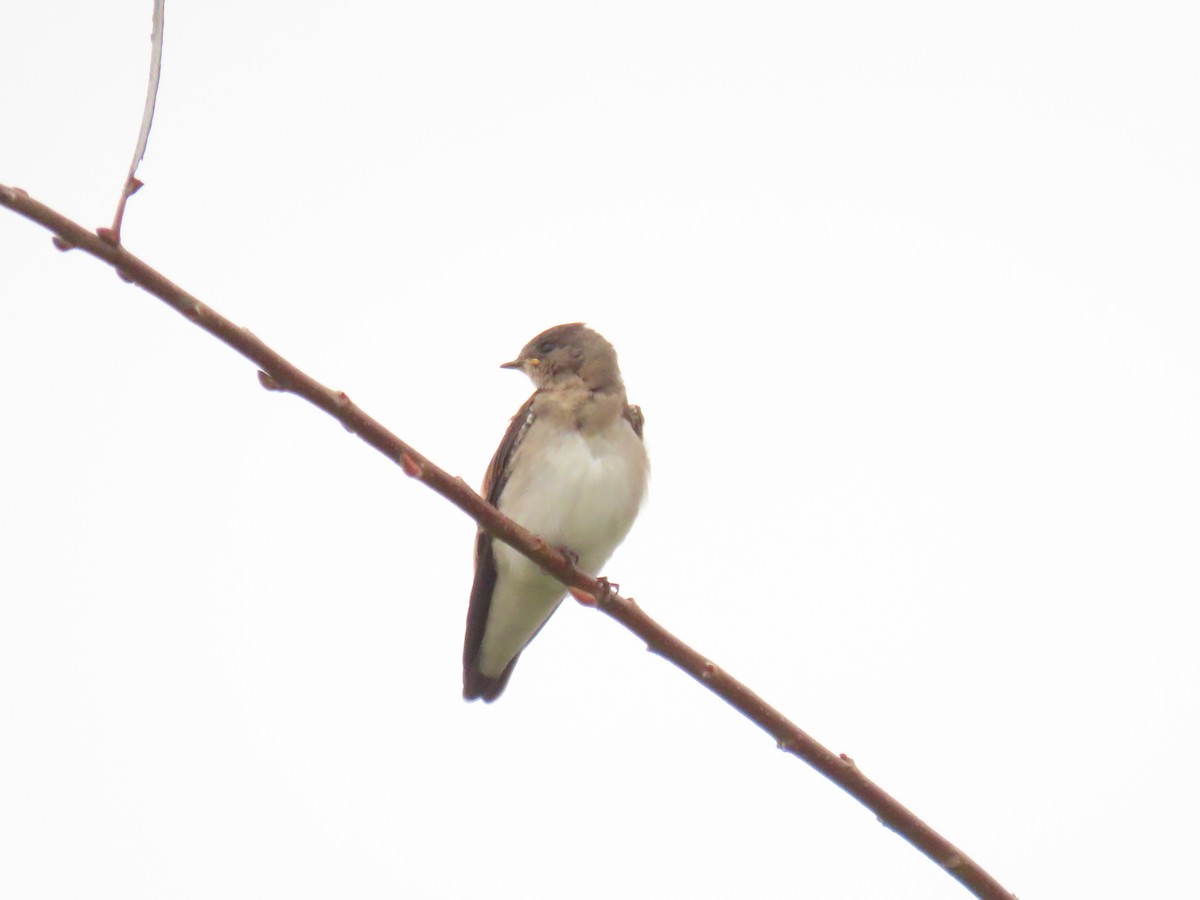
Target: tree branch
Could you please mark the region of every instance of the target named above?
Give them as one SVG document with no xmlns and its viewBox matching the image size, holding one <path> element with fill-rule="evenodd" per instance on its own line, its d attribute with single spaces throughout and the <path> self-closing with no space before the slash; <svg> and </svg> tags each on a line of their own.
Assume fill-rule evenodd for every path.
<svg viewBox="0 0 1200 900">
<path fill-rule="evenodd" d="M 89 231 L 17 189 L 0 185 L 0 204 L 54 232 L 56 245 L 61 251 L 77 247 L 113 266 L 122 278 L 135 283 L 253 362 L 264 387 L 295 393 L 340 421 L 343 426 L 400 466 L 406 474 L 422 482 L 460 508 L 490 534 L 507 543 L 567 585 L 581 602 L 591 603 L 644 640 L 651 651 L 667 659 L 724 700 L 773 737 L 779 748 L 807 762 L 873 812 L 884 825 L 897 832 L 978 897 L 988 900 L 1016 900 L 973 860 L 865 776 L 849 757 L 829 751 L 747 687 L 663 628 L 629 599 L 620 596 L 605 582 L 575 568 L 563 554 L 492 507 L 460 478 L 449 475 L 353 404 L 346 394 L 329 389 L 305 374 L 245 329 L 228 320 L 114 242 Z"/>
<path fill-rule="evenodd" d="M 119 244 L 124 213 L 128 199 L 142 187 L 142 183 L 136 176 L 137 169 L 145 154 L 154 114 L 161 75 L 165 0 L 154 0 L 152 19 L 151 54 L 147 91 L 139 133 L 133 156 L 115 212 L 110 232 L 113 242 Z"/>
</svg>

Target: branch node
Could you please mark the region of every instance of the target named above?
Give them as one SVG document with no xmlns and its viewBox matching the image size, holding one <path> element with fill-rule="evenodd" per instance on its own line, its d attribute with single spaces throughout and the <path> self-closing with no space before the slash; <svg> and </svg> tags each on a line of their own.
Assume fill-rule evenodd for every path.
<svg viewBox="0 0 1200 900">
<path fill-rule="evenodd" d="M 400 464 L 406 475 L 416 478 L 420 478 L 423 474 L 423 470 L 420 464 L 407 452 L 401 451 L 400 456 Z M 345 398 L 346 394 L 342 393 L 338 398 Z"/>
<path fill-rule="evenodd" d="M 96 234 L 105 242 L 115 247 L 120 245 L 119 235 L 111 228 L 102 226 L 96 229 Z"/>
<path fill-rule="evenodd" d="M 718 674 L 718 668 L 715 664 L 708 660 L 705 660 L 700 674 L 702 679 L 707 681 L 712 679 Z"/>
<path fill-rule="evenodd" d="M 858 770 L 855 761 L 845 753 L 839 754 L 839 759 L 843 762 L 849 767 Z"/>
<path fill-rule="evenodd" d="M 359 426 L 354 417 L 346 412 L 352 409 L 354 405 L 348 396 L 344 391 L 329 391 L 335 404 L 341 412 L 334 415 L 346 431 L 352 434 L 360 434 Z M 404 466 L 404 460 L 400 459 L 401 465 Z M 408 472 L 407 466 L 404 471 Z"/>
<path fill-rule="evenodd" d="M 960 867 L 963 865 L 964 861 L 961 855 L 956 853 L 941 861 L 942 866 L 947 869 L 955 869 Z"/>
<path fill-rule="evenodd" d="M 273 377 L 264 371 L 260 370 L 257 373 L 258 381 L 263 388 L 269 391 L 273 391 L 286 392 L 287 389 Z"/>
<path fill-rule="evenodd" d="M 61 252 L 66 252 L 75 248 L 75 245 L 57 235 L 52 238 L 52 243 L 55 248 Z"/>
<path fill-rule="evenodd" d="M 777 748 L 783 752 L 792 753 L 796 751 L 797 747 L 794 741 L 788 737 L 777 738 Z"/>
<path fill-rule="evenodd" d="M 595 607 L 598 605 L 597 599 L 590 594 L 578 588 L 569 588 L 568 591 L 577 602 L 584 606 Z"/>
</svg>

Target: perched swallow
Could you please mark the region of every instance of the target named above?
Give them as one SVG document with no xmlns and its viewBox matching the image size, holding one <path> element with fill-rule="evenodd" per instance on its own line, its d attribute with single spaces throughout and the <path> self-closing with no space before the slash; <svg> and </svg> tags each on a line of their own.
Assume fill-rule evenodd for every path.
<svg viewBox="0 0 1200 900">
<path fill-rule="evenodd" d="M 571 556 L 581 570 L 596 575 L 631 528 L 646 492 L 649 464 L 642 438 L 642 417 L 639 407 L 629 406 L 614 347 L 599 334 L 579 323 L 554 326 L 531 340 L 516 359 L 501 366 L 524 371 L 537 388 L 514 417 L 487 470 L 483 490 L 486 499 L 506 515 Z M 464 649 L 463 697 L 493 702 L 504 690 L 520 654 L 564 599 L 567 588 L 517 551 L 480 530 L 475 546 L 475 575 L 469 604 Z"/>
</svg>

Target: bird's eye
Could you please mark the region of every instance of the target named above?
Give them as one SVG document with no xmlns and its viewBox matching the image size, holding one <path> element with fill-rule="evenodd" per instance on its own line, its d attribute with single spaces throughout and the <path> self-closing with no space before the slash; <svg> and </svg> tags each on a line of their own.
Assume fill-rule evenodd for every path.
<svg viewBox="0 0 1200 900">
<path fill-rule="evenodd" d="M 538 344 L 537 349 L 538 352 L 543 355 L 549 354 L 554 348 L 553 342 L 547 340 Z"/>
</svg>

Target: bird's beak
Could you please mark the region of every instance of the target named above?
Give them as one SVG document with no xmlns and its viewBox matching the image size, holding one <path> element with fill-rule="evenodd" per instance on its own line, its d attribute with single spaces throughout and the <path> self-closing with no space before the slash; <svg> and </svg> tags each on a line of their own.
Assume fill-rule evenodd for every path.
<svg viewBox="0 0 1200 900">
<path fill-rule="evenodd" d="M 526 366 L 533 367 L 539 366 L 541 361 L 536 358 L 528 358 L 526 359 L 519 359 L 501 364 L 500 368 L 511 369 L 525 370 Z"/>
</svg>

